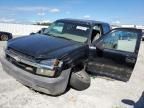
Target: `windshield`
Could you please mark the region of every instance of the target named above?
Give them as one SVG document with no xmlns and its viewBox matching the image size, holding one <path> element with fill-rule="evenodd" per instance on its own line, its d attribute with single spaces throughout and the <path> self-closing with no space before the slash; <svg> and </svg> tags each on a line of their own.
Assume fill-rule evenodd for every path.
<svg viewBox="0 0 144 108">
<path fill-rule="evenodd" d="M 62 38 L 75 41 L 84 43 L 85 42 L 87 41 L 89 33 L 90 33 L 90 27 L 87 25 L 72 23 L 60 22 L 56 22 L 54 23 L 50 26 L 49 27 L 47 30 L 45 30 L 44 34 L 48 34 L 49 36 L 53 36 L 58 38 Z"/>
</svg>

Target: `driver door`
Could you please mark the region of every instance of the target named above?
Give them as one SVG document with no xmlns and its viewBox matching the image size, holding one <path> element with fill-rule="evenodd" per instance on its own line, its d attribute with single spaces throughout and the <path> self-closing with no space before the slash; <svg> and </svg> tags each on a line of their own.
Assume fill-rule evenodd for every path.
<svg viewBox="0 0 144 108">
<path fill-rule="evenodd" d="M 142 35 L 142 31 L 138 29 L 122 28 L 117 28 L 119 29 L 114 29 L 110 32 L 103 36 L 92 44 L 89 49 L 89 59 L 85 70 L 92 74 L 105 76 L 109 77 L 123 81 L 127 81 L 129 80 L 133 70 L 136 63 L 140 45 Z"/>
</svg>

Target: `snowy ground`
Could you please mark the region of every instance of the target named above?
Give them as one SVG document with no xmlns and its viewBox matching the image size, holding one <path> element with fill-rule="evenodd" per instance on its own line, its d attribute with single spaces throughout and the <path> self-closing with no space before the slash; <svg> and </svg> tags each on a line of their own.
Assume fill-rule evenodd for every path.
<svg viewBox="0 0 144 108">
<path fill-rule="evenodd" d="M 1 64 L 0 65 L 0 108 L 60 108 L 58 107 L 65 108 L 133 108 L 133 106 L 129 106 L 123 103 L 122 104 L 122 100 L 127 99 L 133 100 L 133 101 L 137 102 L 140 98 L 144 89 L 144 68 L 143 70 L 144 62 L 144 43 L 142 43 L 139 56 L 138 61 L 135 68 L 131 78 L 129 82 L 125 83 L 123 82 L 110 80 L 103 78 L 92 78 L 92 82 L 90 88 L 84 91 L 77 91 L 73 89 L 71 89 L 66 93 L 58 97 L 52 97 L 45 94 L 41 94 L 30 89 L 24 86 L 18 82 L 13 78 L 5 73 L 2 69 Z M 0 54 L 2 54 L 2 48 L 5 44 L 5 42 L 0 42 Z M 141 108 L 144 108 L 144 104 L 143 102 L 143 107 Z"/>
</svg>

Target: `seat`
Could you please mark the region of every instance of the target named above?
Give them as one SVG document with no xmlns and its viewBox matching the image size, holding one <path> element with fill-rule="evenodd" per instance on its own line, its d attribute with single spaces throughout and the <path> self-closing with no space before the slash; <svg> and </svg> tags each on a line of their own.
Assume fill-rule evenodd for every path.
<svg viewBox="0 0 144 108">
<path fill-rule="evenodd" d="M 92 31 L 92 35 L 91 42 L 92 42 L 96 41 L 100 36 L 100 32 L 98 30 L 94 30 Z"/>
</svg>

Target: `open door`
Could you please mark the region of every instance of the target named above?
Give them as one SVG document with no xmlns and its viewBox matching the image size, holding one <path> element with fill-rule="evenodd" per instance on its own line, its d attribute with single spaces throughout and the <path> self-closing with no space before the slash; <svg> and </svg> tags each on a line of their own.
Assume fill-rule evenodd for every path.
<svg viewBox="0 0 144 108">
<path fill-rule="evenodd" d="M 104 35 L 99 39 L 92 44 L 92 46 L 90 46 L 89 59 L 85 70 L 92 74 L 99 75 L 107 76 L 109 77 L 123 81 L 128 81 L 131 75 L 134 68 L 135 64 L 136 63 L 140 45 L 142 35 L 142 31 L 138 29 L 126 28 L 116 28 L 118 29 L 114 29 L 110 32 Z"/>
</svg>

